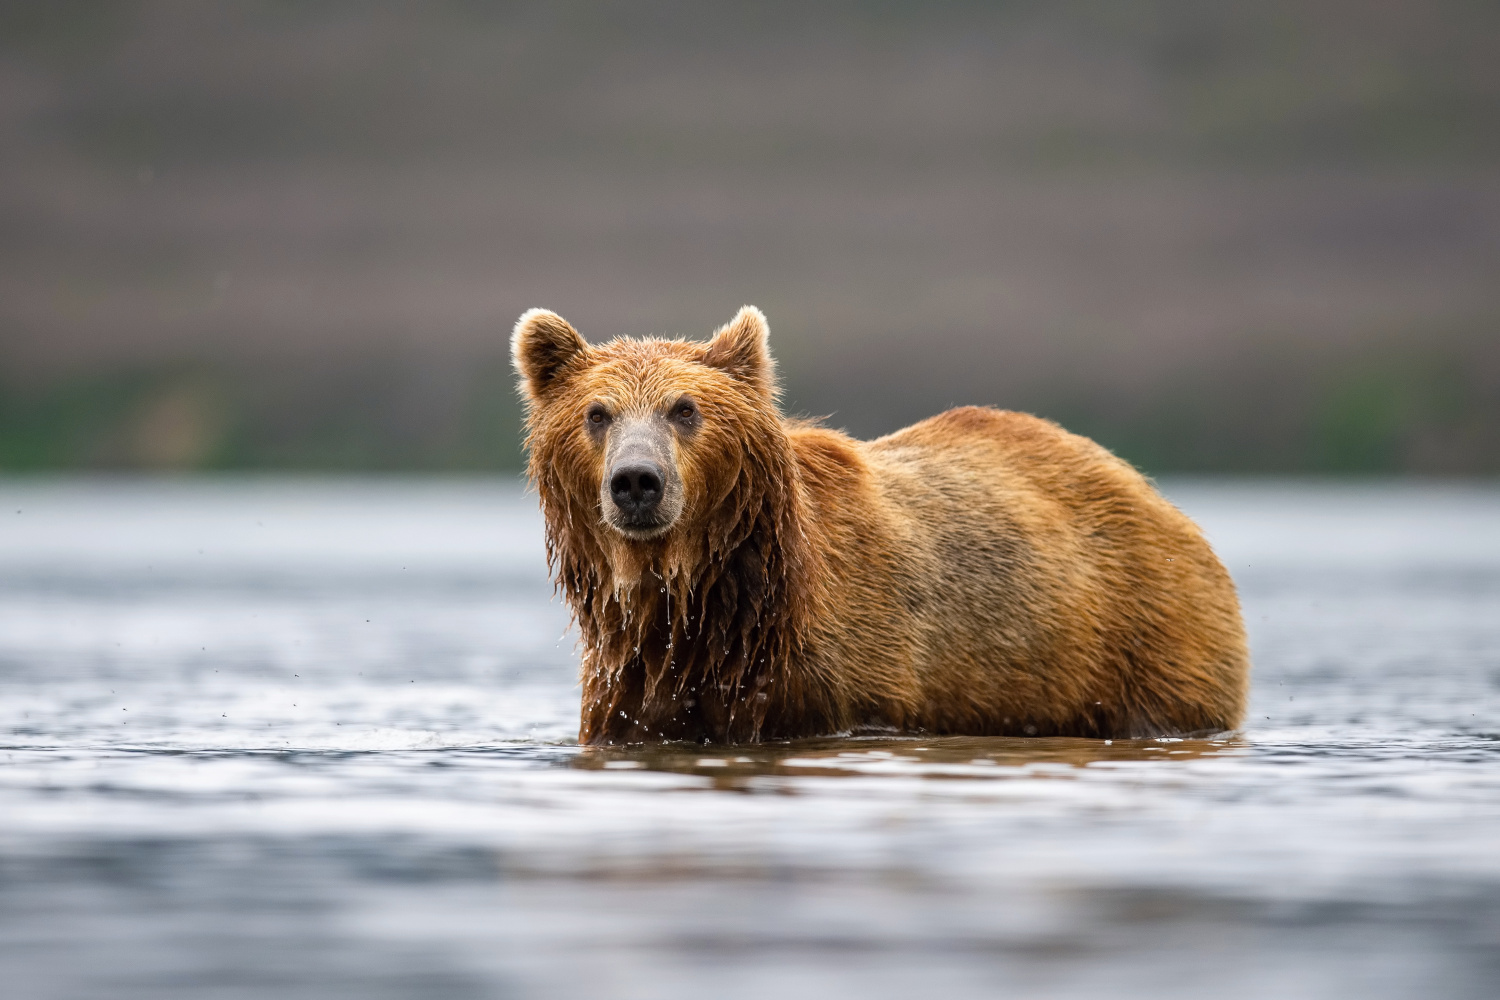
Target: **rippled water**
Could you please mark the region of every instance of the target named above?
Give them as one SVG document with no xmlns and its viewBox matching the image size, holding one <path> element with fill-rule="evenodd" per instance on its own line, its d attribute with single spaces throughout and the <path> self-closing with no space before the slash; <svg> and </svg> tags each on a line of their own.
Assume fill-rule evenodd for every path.
<svg viewBox="0 0 1500 1000">
<path fill-rule="evenodd" d="M 731 749 L 580 750 L 572 641 L 546 579 L 534 503 L 509 482 L 0 482 L 0 973 L 5 995 L 25 998 L 1006 996 L 1044 997 L 1494 997 L 1500 979 L 1500 488 L 1169 482 L 1167 492 L 1206 527 L 1240 584 L 1256 663 L 1252 718 L 1242 734 L 1214 741 L 850 739 Z"/>
</svg>

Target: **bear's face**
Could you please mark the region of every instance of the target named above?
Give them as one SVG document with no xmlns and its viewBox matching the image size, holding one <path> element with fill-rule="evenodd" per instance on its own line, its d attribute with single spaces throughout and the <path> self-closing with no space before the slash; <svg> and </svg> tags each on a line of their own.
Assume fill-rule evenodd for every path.
<svg viewBox="0 0 1500 1000">
<path fill-rule="evenodd" d="M 766 343 L 768 330 L 762 313 L 747 306 L 707 344 L 680 341 L 619 339 L 591 348 L 565 320 L 550 311 L 530 310 L 516 324 L 511 347 L 528 410 L 528 444 L 532 473 L 547 500 L 596 509 L 598 526 L 625 542 L 649 543 L 696 525 L 729 499 L 737 483 L 750 439 L 768 431 L 767 421 L 776 419 L 774 372 Z"/>
</svg>

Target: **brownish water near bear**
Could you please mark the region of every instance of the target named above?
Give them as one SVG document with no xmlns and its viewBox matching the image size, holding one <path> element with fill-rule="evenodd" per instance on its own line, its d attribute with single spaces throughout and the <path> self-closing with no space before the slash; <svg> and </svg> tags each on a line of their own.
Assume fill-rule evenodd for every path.
<svg viewBox="0 0 1500 1000">
<path fill-rule="evenodd" d="M 954 409 L 870 443 L 781 415 L 765 317 L 748 305 L 708 342 L 619 339 L 593 347 L 554 312 L 530 310 L 516 324 L 512 347 L 527 408 L 529 471 L 544 512 L 550 566 L 580 629 L 583 649 L 581 743 L 608 744 L 676 740 L 742 742 L 864 731 L 981 735 L 1137 737 L 1222 731 L 1239 725 L 1250 673 L 1245 635 L 1233 582 L 1196 527 L 1130 466 L 1096 444 L 1031 415 L 973 407 Z"/>
</svg>

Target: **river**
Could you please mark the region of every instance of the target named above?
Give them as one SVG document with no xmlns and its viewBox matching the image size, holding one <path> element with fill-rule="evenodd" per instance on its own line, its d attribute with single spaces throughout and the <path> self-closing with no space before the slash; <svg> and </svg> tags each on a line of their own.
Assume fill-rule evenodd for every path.
<svg viewBox="0 0 1500 1000">
<path fill-rule="evenodd" d="M 546 575 L 536 500 L 511 480 L 0 479 L 0 976 L 6 996 L 40 1000 L 199 998 L 788 997 L 1492 998 L 1500 981 L 1500 486 L 1169 479 L 1163 490 L 1204 527 L 1239 584 L 1256 664 L 1251 716 L 1242 732 L 1212 740 L 834 739 L 747 748 L 579 749 L 575 648 Z"/>
</svg>

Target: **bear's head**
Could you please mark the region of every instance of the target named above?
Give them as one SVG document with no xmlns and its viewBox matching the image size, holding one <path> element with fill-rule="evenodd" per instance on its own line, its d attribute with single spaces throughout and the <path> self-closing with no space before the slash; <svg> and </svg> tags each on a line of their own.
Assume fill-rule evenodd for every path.
<svg viewBox="0 0 1500 1000">
<path fill-rule="evenodd" d="M 534 308 L 521 316 L 513 331 L 512 352 L 527 410 L 527 442 L 531 474 L 540 491 L 550 530 L 588 530 L 601 554 L 619 570 L 620 555 L 652 548 L 666 551 L 681 537 L 702 538 L 709 534 L 710 523 L 742 509 L 742 492 L 760 492 L 753 484 L 768 473 L 757 446 L 782 438 L 774 366 L 768 350 L 766 317 L 757 309 L 747 305 L 707 342 L 620 338 L 591 347 L 568 322 L 553 312 Z M 626 559 L 644 566 L 648 560 Z"/>
<path fill-rule="evenodd" d="M 797 425 L 782 422 L 765 316 L 748 305 L 706 342 L 623 338 L 591 346 L 557 313 L 529 310 L 516 323 L 511 349 L 527 411 L 528 471 L 542 502 L 550 567 L 572 610 L 583 642 L 581 742 L 635 742 L 645 739 L 756 740 L 775 705 L 801 720 L 827 703 L 822 674 L 792 670 L 813 606 L 809 582 L 820 577 L 820 551 L 807 540 L 805 482 L 791 441 Z M 803 728 L 837 730 L 842 717 L 830 717 Z"/>
</svg>

